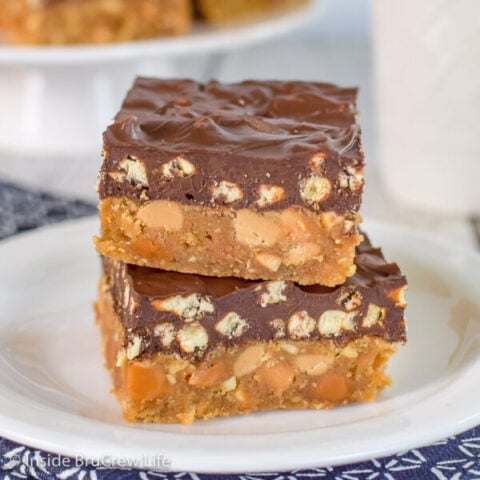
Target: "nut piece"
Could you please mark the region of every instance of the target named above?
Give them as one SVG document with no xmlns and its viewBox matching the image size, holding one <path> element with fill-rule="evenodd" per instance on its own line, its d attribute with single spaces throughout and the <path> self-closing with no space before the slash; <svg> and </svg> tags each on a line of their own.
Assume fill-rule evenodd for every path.
<svg viewBox="0 0 480 480">
<path fill-rule="evenodd" d="M 312 204 L 317 204 L 322 202 L 328 198 L 331 192 L 332 187 L 330 182 L 327 178 L 318 175 L 314 175 L 309 177 L 302 182 L 300 192 L 302 197 L 307 203 Z"/>
<path fill-rule="evenodd" d="M 179 295 L 160 300 L 155 300 L 151 302 L 152 306 L 159 311 L 168 311 L 180 317 L 187 322 L 202 318 L 207 313 L 213 313 L 215 310 L 213 305 L 209 299 L 198 294 L 195 293 L 188 296 L 183 296 Z"/>
<path fill-rule="evenodd" d="M 235 361 L 233 365 L 233 372 L 235 376 L 239 377 L 250 374 L 259 367 L 262 362 L 264 358 L 265 352 L 265 347 L 260 344 L 256 344 L 248 347 L 242 351 Z"/>
<path fill-rule="evenodd" d="M 187 368 L 190 364 L 191 363 L 187 361 L 179 358 L 173 358 L 175 359 L 171 360 L 167 367 L 168 374 L 175 375 L 179 372 Z"/>
<path fill-rule="evenodd" d="M 125 159 L 120 162 L 118 174 L 117 172 L 110 175 L 118 182 L 128 181 L 133 183 L 139 188 L 148 187 L 148 181 L 144 163 L 137 158 L 132 156 L 129 156 Z"/>
<path fill-rule="evenodd" d="M 278 344 L 278 347 L 282 350 L 292 355 L 296 355 L 299 351 L 299 347 L 294 344 L 285 342 L 282 342 Z"/>
<path fill-rule="evenodd" d="M 175 336 L 175 329 L 172 323 L 160 323 L 154 327 L 153 331 L 154 335 L 160 337 L 160 341 L 163 347 L 168 348 L 174 340 Z"/>
<path fill-rule="evenodd" d="M 190 176 L 194 174 L 196 169 L 194 165 L 190 162 L 182 157 L 176 157 L 162 166 L 162 175 L 167 178 L 182 177 L 186 177 Z"/>
<path fill-rule="evenodd" d="M 312 156 L 310 160 L 310 170 L 313 172 L 318 172 L 323 170 L 325 164 L 326 154 L 322 152 L 318 152 L 313 155 Z"/>
<path fill-rule="evenodd" d="M 351 234 L 355 232 L 356 230 L 356 224 L 354 221 L 350 220 L 345 220 L 344 225 L 343 232 L 346 234 Z"/>
<path fill-rule="evenodd" d="M 259 197 L 255 204 L 262 208 L 280 201 L 284 198 L 284 188 L 274 185 L 261 184 L 258 190 Z"/>
<path fill-rule="evenodd" d="M 191 323 L 184 325 L 177 335 L 177 340 L 182 348 L 185 352 L 190 353 L 194 352 L 197 350 L 203 350 L 207 347 L 208 343 L 208 335 L 206 331 L 200 324 L 196 323 Z"/>
<path fill-rule="evenodd" d="M 364 319 L 363 318 L 362 326 L 366 328 L 370 328 L 376 324 L 383 321 L 386 315 L 386 309 L 378 306 L 372 303 L 368 307 L 367 313 Z"/>
<path fill-rule="evenodd" d="M 308 354 L 300 354 L 294 358 L 294 363 L 297 368 L 308 375 L 320 375 L 324 373 L 330 369 L 334 362 L 334 355 Z"/>
<path fill-rule="evenodd" d="M 273 319 L 270 323 L 272 327 L 274 330 L 274 338 L 277 339 L 285 337 L 285 322 L 280 318 L 275 318 L 277 319 Z"/>
<path fill-rule="evenodd" d="M 126 353 L 124 349 L 122 349 L 118 351 L 116 361 L 115 367 L 122 367 L 125 363 L 127 361 L 127 357 Z"/>
<path fill-rule="evenodd" d="M 222 391 L 227 392 L 229 392 L 235 390 L 237 386 L 237 380 L 235 376 L 232 376 L 230 377 L 222 383 Z"/>
<path fill-rule="evenodd" d="M 394 289 L 388 292 L 388 297 L 393 301 L 394 301 L 396 306 L 401 308 L 405 308 L 406 306 L 405 292 L 408 287 L 407 286 L 403 286 L 396 289 Z"/>
<path fill-rule="evenodd" d="M 226 315 L 215 325 L 215 329 L 220 333 L 230 339 L 241 336 L 245 331 L 248 327 L 247 321 L 240 317 L 237 313 L 232 311 Z"/>
<path fill-rule="evenodd" d="M 281 258 L 275 255 L 266 253 L 257 253 L 255 258 L 259 264 L 273 272 L 277 272 L 282 262 Z"/>
<path fill-rule="evenodd" d="M 281 230 L 277 223 L 272 219 L 261 213 L 257 213 L 247 209 L 242 209 L 236 212 L 236 216 L 233 222 L 237 241 L 242 244 L 251 247 L 263 246 L 266 247 L 274 245 L 279 239 L 281 235 Z"/>
<path fill-rule="evenodd" d="M 347 345 L 347 346 L 343 348 L 340 354 L 345 357 L 353 359 L 358 357 L 358 353 L 357 349 L 350 344 Z"/>
<path fill-rule="evenodd" d="M 361 306 L 363 302 L 363 298 L 360 292 L 353 290 L 349 289 L 343 292 L 342 292 L 340 296 L 336 299 L 336 303 L 344 308 L 349 312 Z"/>
<path fill-rule="evenodd" d="M 327 336 L 337 336 L 346 330 L 351 331 L 355 330 L 355 325 L 353 321 L 356 315 L 356 312 L 351 313 L 347 313 L 340 310 L 327 310 L 321 314 L 318 324 L 319 334 Z"/>
<path fill-rule="evenodd" d="M 283 293 L 287 285 L 285 281 L 271 281 L 266 284 L 266 290 L 260 297 L 259 302 L 261 307 L 265 307 L 271 304 L 277 304 L 288 299 Z"/>
<path fill-rule="evenodd" d="M 320 218 L 321 223 L 324 228 L 329 231 L 344 221 L 344 217 L 340 215 L 339 215 L 333 211 L 327 211 L 329 212 L 325 212 L 321 213 Z"/>
<path fill-rule="evenodd" d="M 142 339 L 139 335 L 134 335 L 130 338 L 129 338 L 126 350 L 126 355 L 129 360 L 131 360 L 135 358 L 140 355 L 141 351 Z"/>
<path fill-rule="evenodd" d="M 313 331 L 315 327 L 315 320 L 304 310 L 292 315 L 289 320 L 288 325 L 288 330 L 291 338 L 305 338 L 309 336 Z"/>
<path fill-rule="evenodd" d="M 215 185 L 211 188 L 212 194 L 212 201 L 220 201 L 228 204 L 243 199 L 243 193 L 239 185 L 235 184 L 235 183 L 223 180 L 223 181 L 213 184 Z"/>
<path fill-rule="evenodd" d="M 302 265 L 314 259 L 318 260 L 322 260 L 323 256 L 319 256 L 321 249 L 319 245 L 312 242 L 308 242 L 295 245 L 289 249 L 284 261 L 286 266 L 292 265 L 297 266 Z"/>
<path fill-rule="evenodd" d="M 144 205 L 138 210 L 137 217 L 145 226 L 152 228 L 159 228 L 172 232 L 181 230 L 184 222 L 183 213 L 181 207 L 175 202 L 164 200 L 155 200 Z"/>
<path fill-rule="evenodd" d="M 355 192 L 361 189 L 364 183 L 363 176 L 363 166 L 352 166 L 350 165 L 345 167 L 339 175 L 339 186 L 344 189 L 348 189 Z"/>
</svg>

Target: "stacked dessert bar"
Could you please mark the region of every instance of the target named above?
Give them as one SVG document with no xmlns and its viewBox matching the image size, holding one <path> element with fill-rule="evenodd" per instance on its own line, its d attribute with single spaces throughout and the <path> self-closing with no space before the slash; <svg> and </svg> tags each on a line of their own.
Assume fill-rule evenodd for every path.
<svg viewBox="0 0 480 480">
<path fill-rule="evenodd" d="M 129 92 L 117 117 L 104 134 L 104 159 L 99 178 L 101 233 L 95 242 L 103 265 L 96 311 L 102 333 L 107 367 L 111 373 L 115 392 L 128 420 L 189 423 L 196 419 L 274 409 L 322 408 L 356 401 L 371 400 L 390 381 L 384 372 L 388 358 L 406 338 L 404 317 L 406 281 L 396 264 L 388 262 L 359 230 L 364 162 L 356 116 L 356 90 L 320 83 L 269 81 L 250 81 L 234 84 L 139 78 Z"/>
</svg>

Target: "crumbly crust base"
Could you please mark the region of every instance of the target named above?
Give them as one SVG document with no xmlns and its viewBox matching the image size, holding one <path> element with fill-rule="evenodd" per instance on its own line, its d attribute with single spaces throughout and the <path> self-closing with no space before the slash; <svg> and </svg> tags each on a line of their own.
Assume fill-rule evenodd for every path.
<svg viewBox="0 0 480 480">
<path fill-rule="evenodd" d="M 252 209 L 234 210 L 228 207 L 216 206 L 192 206 L 173 201 L 159 200 L 142 205 L 123 197 L 112 197 L 100 201 L 101 234 L 95 241 L 98 253 L 122 262 L 187 273 L 222 277 L 233 276 L 247 279 L 284 280 L 294 281 L 304 285 L 317 284 L 333 286 L 343 283 L 345 279 L 355 273 L 354 256 L 356 247 L 363 238 L 356 229 L 361 217 L 353 215 L 344 216 L 331 212 L 317 213 L 301 207 L 292 207 L 282 210 L 258 212 Z"/>
<path fill-rule="evenodd" d="M 191 6 L 189 0 L 66 0 L 31 2 L 27 0 L 0 0 L 0 15 L 3 19 L 1 24 L 8 41 L 16 44 L 45 45 L 54 45 L 88 43 L 100 44 L 186 33 L 191 21 Z"/>
<path fill-rule="evenodd" d="M 255 411 L 281 409 L 313 409 L 328 408 L 353 402 L 374 400 L 378 392 L 391 382 L 384 372 L 388 359 L 397 350 L 397 344 L 372 336 L 366 336 L 340 344 L 333 342 L 284 342 L 278 341 L 256 342 L 237 348 L 220 348 L 209 353 L 205 359 L 188 361 L 173 355 L 158 354 L 152 357 L 129 360 L 123 353 L 122 343 L 125 332 L 120 319 L 115 312 L 106 280 L 102 279 L 99 285 L 99 297 L 95 306 L 97 322 L 101 330 L 106 365 L 112 376 L 113 390 L 122 406 L 124 416 L 128 421 L 191 423 L 196 419 L 245 414 Z"/>
</svg>

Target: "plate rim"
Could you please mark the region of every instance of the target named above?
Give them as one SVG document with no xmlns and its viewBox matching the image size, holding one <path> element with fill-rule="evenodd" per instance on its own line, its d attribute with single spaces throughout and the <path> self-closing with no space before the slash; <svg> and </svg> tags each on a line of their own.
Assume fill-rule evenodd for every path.
<svg viewBox="0 0 480 480">
<path fill-rule="evenodd" d="M 328 459 L 318 460 L 314 451 L 304 451 L 302 456 L 293 457 L 285 455 L 288 450 L 255 452 L 251 456 L 250 461 L 257 462 L 257 467 L 242 469 L 254 472 L 267 472 L 300 468 L 310 468 L 354 463 L 374 458 L 379 458 L 396 453 L 402 450 L 415 448 L 461 432 L 478 425 L 480 421 L 480 408 L 475 413 L 447 425 L 438 426 L 425 432 L 416 431 L 414 438 L 404 435 L 403 441 L 392 441 L 382 446 L 346 453 L 340 453 Z M 41 427 L 11 417 L 0 410 L 0 434 L 20 443 L 67 456 L 78 455 L 78 448 L 83 449 L 83 455 L 92 460 L 95 456 L 95 451 L 111 449 L 113 445 L 121 450 L 119 446 L 102 438 L 89 446 L 84 443 L 79 447 L 75 447 L 75 438 L 70 442 L 63 442 L 61 438 L 65 433 L 56 431 L 51 438 L 40 435 Z M 97 216 L 88 216 L 80 219 L 69 220 L 22 233 L 0 242 L 0 251 L 7 245 L 21 241 L 30 243 L 32 237 L 55 235 L 59 231 L 69 231 L 72 235 L 77 231 L 87 229 L 93 233 L 97 230 L 99 222 Z M 411 235 L 422 241 L 450 250 L 458 246 L 452 241 L 436 237 L 423 230 L 408 226 L 401 226 L 390 222 L 366 220 L 367 228 L 374 240 L 379 230 L 388 229 L 400 234 Z M 200 473 L 239 473 L 239 468 L 231 466 L 239 452 L 233 451 L 229 457 L 228 452 L 223 449 L 221 461 L 215 461 L 216 468 L 199 456 L 179 464 L 174 471 L 190 470 Z M 297 439 L 304 436 L 303 441 L 322 430 L 318 429 L 305 432 L 286 432 L 255 435 L 256 437 L 270 440 L 278 435 Z M 170 437 L 184 438 L 184 433 L 141 430 L 142 434 L 165 436 Z M 480 262 L 480 254 L 472 248 L 466 248 L 461 251 L 462 258 L 473 257 L 475 262 Z M 125 425 L 117 426 L 88 418 L 82 418 L 102 428 L 106 424 L 109 430 L 124 429 Z M 223 434 L 194 435 L 204 443 L 206 439 L 218 440 Z M 175 458 L 176 463 L 182 452 L 176 445 L 169 455 Z M 438 400 L 443 391 L 435 391 L 429 399 Z M 455 380 L 454 383 L 464 382 L 469 379 L 465 374 Z M 475 364 L 464 368 L 470 370 L 479 365 L 480 357 L 476 357 Z M 262 456 L 261 466 L 256 459 L 260 452 Z M 359 419 L 359 423 L 368 422 L 372 419 Z M 420 402 L 421 407 L 427 400 L 423 397 Z M 67 416 L 78 417 L 72 413 L 66 413 Z M 198 466 L 192 469 L 192 461 Z M 443 375 L 432 386 L 443 379 Z M 0 407 L 3 400 L 0 394 Z M 336 425 L 327 428 L 336 429 Z M 373 418 L 380 419 L 386 415 Z M 313 459 L 308 462 L 307 456 Z M 136 428 L 126 424 L 130 428 Z"/>
</svg>

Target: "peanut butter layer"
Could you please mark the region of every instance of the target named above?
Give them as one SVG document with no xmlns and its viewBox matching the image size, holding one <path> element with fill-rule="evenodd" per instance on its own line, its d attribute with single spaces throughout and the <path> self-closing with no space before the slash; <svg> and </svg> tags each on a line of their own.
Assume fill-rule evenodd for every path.
<svg viewBox="0 0 480 480">
<path fill-rule="evenodd" d="M 191 20 L 191 7 L 190 0 L 26 0 L 0 0 L 0 23 L 7 40 L 13 43 L 38 45 L 43 44 L 59 45 L 64 44 L 120 42 L 151 37 L 184 33 L 189 27 Z"/>
<path fill-rule="evenodd" d="M 248 209 L 235 210 L 224 206 L 211 207 L 191 205 L 165 200 L 158 200 L 142 205 L 123 197 L 106 198 L 100 203 L 101 235 L 96 241 L 96 248 L 100 254 L 127 263 L 147 266 L 180 272 L 222 277 L 234 276 L 248 279 L 287 280 L 305 284 L 320 284 L 332 286 L 343 283 L 355 270 L 353 263 L 355 248 L 361 238 L 356 225 L 358 218 L 352 216 L 348 219 L 333 212 L 316 213 L 302 207 L 292 207 L 281 210 L 258 212 Z"/>
<path fill-rule="evenodd" d="M 340 286 L 332 288 L 319 286 L 303 286 L 287 281 L 249 281 L 237 278 L 219 278 L 185 274 L 129 265 L 103 257 L 103 267 L 106 287 L 112 296 L 115 308 L 124 329 L 124 335 L 120 340 L 126 358 L 144 360 L 161 353 L 192 361 L 207 358 L 210 352 L 220 349 L 239 348 L 254 342 L 294 341 L 341 344 L 364 336 L 374 336 L 393 343 L 406 341 L 404 315 L 406 281 L 396 264 L 386 262 L 380 250 L 373 248 L 367 239 L 357 248 L 357 273 Z"/>
<path fill-rule="evenodd" d="M 100 282 L 99 299 L 96 305 L 97 321 L 101 327 L 106 365 L 112 376 L 114 391 L 122 407 L 125 418 L 130 421 L 191 423 L 194 419 L 243 414 L 261 410 L 313 408 L 325 408 L 352 402 L 373 400 L 378 391 L 390 383 L 384 372 L 387 360 L 396 349 L 396 344 L 375 336 L 369 335 L 349 340 L 345 336 L 340 343 L 331 338 L 322 341 L 288 340 L 250 341 L 244 344 L 226 346 L 220 343 L 200 359 L 196 357 L 186 358 L 175 353 L 161 352 L 148 356 L 132 358 L 125 354 L 123 344 L 126 328 L 116 311 L 107 278 Z"/>
</svg>

